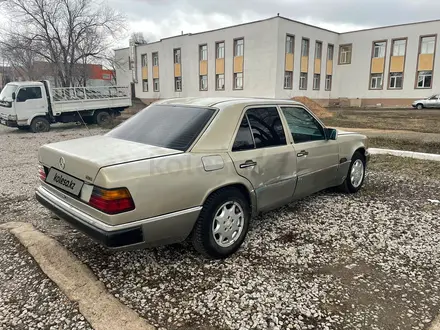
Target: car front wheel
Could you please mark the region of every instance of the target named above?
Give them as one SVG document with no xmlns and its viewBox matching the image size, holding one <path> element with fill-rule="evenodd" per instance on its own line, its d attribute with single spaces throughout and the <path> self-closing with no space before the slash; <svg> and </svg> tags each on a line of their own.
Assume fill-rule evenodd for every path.
<svg viewBox="0 0 440 330">
<path fill-rule="evenodd" d="M 416 108 L 419 110 L 422 110 L 424 108 L 422 104 L 417 104 Z"/>
<path fill-rule="evenodd" d="M 346 178 L 344 182 L 340 187 L 344 192 L 349 193 L 354 193 L 358 192 L 361 188 L 364 182 L 366 170 L 366 161 L 364 155 L 358 151 L 354 153 Z"/>
<path fill-rule="evenodd" d="M 237 188 L 226 188 L 215 192 L 209 196 L 204 205 L 192 233 L 191 239 L 194 247 L 198 252 L 207 257 L 217 259 L 225 258 L 236 252 L 242 244 L 246 236 L 248 230 L 250 218 L 250 209 L 245 197 Z"/>
</svg>

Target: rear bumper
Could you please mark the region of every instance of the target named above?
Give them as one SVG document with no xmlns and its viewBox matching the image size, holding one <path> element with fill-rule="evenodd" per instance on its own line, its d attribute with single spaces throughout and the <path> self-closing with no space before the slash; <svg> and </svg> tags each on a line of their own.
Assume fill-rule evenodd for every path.
<svg viewBox="0 0 440 330">
<path fill-rule="evenodd" d="M 156 217 L 118 225 L 108 225 L 72 206 L 53 194 L 41 185 L 36 192 L 36 198 L 42 205 L 73 226 L 82 232 L 103 245 L 112 249 L 133 249 L 145 247 L 161 245 L 183 241 L 190 233 L 198 217 L 201 207 L 197 207 Z"/>
</svg>

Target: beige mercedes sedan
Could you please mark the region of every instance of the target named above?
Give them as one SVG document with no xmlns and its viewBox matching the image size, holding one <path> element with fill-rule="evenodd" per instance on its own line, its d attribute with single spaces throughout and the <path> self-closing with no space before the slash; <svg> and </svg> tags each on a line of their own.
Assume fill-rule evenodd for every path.
<svg viewBox="0 0 440 330">
<path fill-rule="evenodd" d="M 189 239 L 199 253 L 212 258 L 224 258 L 237 251 L 245 239 L 252 217 L 261 212 L 270 210 L 330 187 L 340 187 L 347 193 L 356 193 L 364 183 L 366 165 L 369 158 L 367 139 L 364 135 L 338 131 L 327 127 L 302 104 L 287 100 L 240 98 L 180 98 L 156 102 L 104 135 L 83 138 L 44 145 L 39 150 L 39 175 L 41 183 L 36 192 L 36 197 L 41 204 L 72 225 L 108 247 L 130 249 L 148 247 L 179 242 Z"/>
</svg>

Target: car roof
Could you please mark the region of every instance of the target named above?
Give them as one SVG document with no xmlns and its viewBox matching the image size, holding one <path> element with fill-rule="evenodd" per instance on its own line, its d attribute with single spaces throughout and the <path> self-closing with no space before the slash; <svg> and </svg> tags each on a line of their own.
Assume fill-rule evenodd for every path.
<svg viewBox="0 0 440 330">
<path fill-rule="evenodd" d="M 170 99 L 160 100 L 153 104 L 172 105 L 194 106 L 203 107 L 215 107 L 220 109 L 225 108 L 229 106 L 236 105 L 240 105 L 244 106 L 254 104 L 282 104 L 299 105 L 302 103 L 287 99 L 260 98 L 246 97 L 187 97 L 183 98 L 174 98 Z"/>
</svg>

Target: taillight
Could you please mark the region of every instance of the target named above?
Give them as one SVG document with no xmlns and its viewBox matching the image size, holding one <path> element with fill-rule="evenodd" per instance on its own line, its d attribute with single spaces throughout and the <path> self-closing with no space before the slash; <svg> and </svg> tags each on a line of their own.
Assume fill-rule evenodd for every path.
<svg viewBox="0 0 440 330">
<path fill-rule="evenodd" d="M 92 194 L 89 201 L 89 205 L 105 213 L 110 214 L 116 214 L 125 212 L 133 210 L 135 207 L 134 202 L 127 188 L 107 189 L 96 187 L 93 188 Z"/>
<path fill-rule="evenodd" d="M 45 166 L 39 165 L 38 168 L 38 175 L 41 180 L 44 181 L 46 180 L 46 173 L 44 167 Z"/>
</svg>

